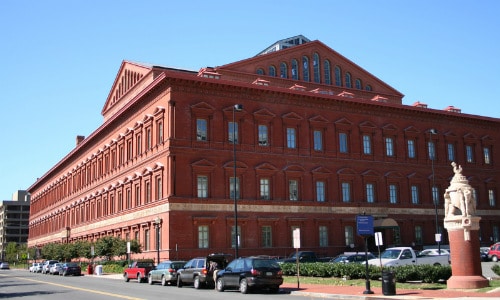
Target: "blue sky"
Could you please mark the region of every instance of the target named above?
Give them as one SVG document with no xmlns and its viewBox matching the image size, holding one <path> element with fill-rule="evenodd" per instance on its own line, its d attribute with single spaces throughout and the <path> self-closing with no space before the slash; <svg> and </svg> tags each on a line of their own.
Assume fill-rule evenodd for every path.
<svg viewBox="0 0 500 300">
<path fill-rule="evenodd" d="M 409 105 L 417 101 L 427 103 L 430 108 L 442 109 L 450 105 L 460 108 L 463 113 L 500 118 L 499 98 L 500 92 L 500 1 L 430 0 L 411 1 L 391 0 L 338 1 L 334 0 L 315 1 L 277 0 L 230 1 L 226 0 L 140 1 L 119 0 L 115 1 L 1 0 L 0 5 L 0 87 L 0 121 L 0 200 L 8 200 L 16 190 L 28 188 L 74 148 L 76 135 L 88 135 L 102 124 L 101 111 L 122 60 L 128 60 L 193 70 L 208 66 L 217 66 L 251 57 L 278 40 L 301 34 L 312 40 L 319 40 L 367 70 L 405 95 L 403 102 Z"/>
</svg>

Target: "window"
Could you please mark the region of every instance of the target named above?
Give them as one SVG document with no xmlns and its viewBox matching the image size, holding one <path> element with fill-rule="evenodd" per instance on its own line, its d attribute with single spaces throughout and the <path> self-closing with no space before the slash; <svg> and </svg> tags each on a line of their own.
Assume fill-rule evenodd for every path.
<svg viewBox="0 0 500 300">
<path fill-rule="evenodd" d="M 163 123 L 162 121 L 158 121 L 157 124 L 157 144 L 159 144 L 163 143 Z"/>
<path fill-rule="evenodd" d="M 488 189 L 488 194 L 489 204 L 491 207 L 495 207 L 496 205 L 496 201 L 494 191 L 493 189 Z"/>
<path fill-rule="evenodd" d="M 394 139 L 391 137 L 386 137 L 385 139 L 386 151 L 386 155 L 389 157 L 393 157 L 394 155 Z"/>
<path fill-rule="evenodd" d="M 267 75 L 271 76 L 276 77 L 276 68 L 273 66 L 269 66 L 269 74 Z"/>
<path fill-rule="evenodd" d="M 145 199 L 146 203 L 150 203 L 151 201 L 151 185 L 150 181 L 146 181 L 145 186 L 146 184 L 146 195 Z"/>
<path fill-rule="evenodd" d="M 149 126 L 146 130 L 146 150 L 150 150 L 152 147 L 152 131 L 150 127 Z"/>
<path fill-rule="evenodd" d="M 207 139 L 207 120 L 205 119 L 197 119 L 197 127 L 196 131 L 197 137 L 196 136 L 197 141 L 206 141 Z"/>
<path fill-rule="evenodd" d="M 352 88 L 351 75 L 350 73 L 346 73 L 345 76 L 345 86 L 349 88 Z"/>
<path fill-rule="evenodd" d="M 325 84 L 331 85 L 331 76 L 330 72 L 331 72 L 330 66 L 330 62 L 327 60 L 325 60 L 324 63 L 324 76 Z"/>
<path fill-rule="evenodd" d="M 138 155 L 142 154 L 142 141 L 141 136 L 139 133 L 136 137 L 136 141 L 137 155 Z"/>
<path fill-rule="evenodd" d="M 289 200 L 293 201 L 297 201 L 298 199 L 298 181 L 296 180 L 289 180 Z"/>
<path fill-rule="evenodd" d="M 478 201 L 478 197 L 477 190 L 474 188 L 472 188 L 472 196 L 474 199 L 476 207 L 478 207 L 479 202 Z"/>
<path fill-rule="evenodd" d="M 366 192 L 367 202 L 370 203 L 374 203 L 375 201 L 375 197 L 374 184 L 370 183 L 366 184 Z"/>
<path fill-rule="evenodd" d="M 322 139 L 322 132 L 319 130 L 314 130 L 314 134 L 313 132 L 314 138 L 314 150 L 317 151 L 321 151 L 323 150 Z"/>
<path fill-rule="evenodd" d="M 392 204 L 396 204 L 398 201 L 398 192 L 397 185 L 392 184 L 390 185 L 389 186 L 389 202 Z"/>
<path fill-rule="evenodd" d="M 303 56 L 302 58 L 303 72 L 303 76 L 302 80 L 305 81 L 310 81 L 309 74 L 309 58 L 307 56 Z"/>
<path fill-rule="evenodd" d="M 411 188 L 411 198 L 412 204 L 419 204 L 419 191 L 417 186 L 416 185 L 412 185 Z"/>
<path fill-rule="evenodd" d="M 231 177 L 230 178 L 230 188 L 229 186 L 230 194 L 230 198 L 233 199 L 240 199 L 240 187 L 239 178 Z"/>
<path fill-rule="evenodd" d="M 270 226 L 262 226 L 261 228 L 262 246 L 264 248 L 268 248 L 272 247 L 272 227 Z"/>
<path fill-rule="evenodd" d="M 323 181 L 316 181 L 316 201 L 319 202 L 325 202 L 325 182 Z"/>
<path fill-rule="evenodd" d="M 340 153 L 348 153 L 348 147 L 347 134 L 345 133 L 339 133 L 339 149 Z"/>
<path fill-rule="evenodd" d="M 129 187 L 126 191 L 126 209 L 130 209 L 132 206 L 132 192 L 130 188 Z"/>
<path fill-rule="evenodd" d="M 447 155 L 448 161 L 455 161 L 455 149 L 454 144 L 450 143 L 448 143 L 447 146 Z"/>
<path fill-rule="evenodd" d="M 415 240 L 416 244 L 420 244 L 419 245 L 423 244 L 423 238 L 422 240 L 423 234 L 422 227 L 420 226 L 415 226 Z"/>
<path fill-rule="evenodd" d="M 203 249 L 208 249 L 209 247 L 209 227 L 206 225 L 200 225 L 202 226 L 198 226 L 198 248 Z"/>
<path fill-rule="evenodd" d="M 316 53 L 314 53 L 313 56 L 313 70 L 314 82 L 316 83 L 320 83 L 320 64 L 319 55 Z"/>
<path fill-rule="evenodd" d="M 241 237 L 241 227 L 237 225 L 236 238 L 235 240 L 235 226 L 231 226 L 231 247 L 234 248 L 235 248 L 236 242 L 237 240 L 238 246 L 239 248 L 241 245 L 242 238 Z"/>
<path fill-rule="evenodd" d="M 351 198 L 350 183 L 346 182 L 344 182 L 341 184 L 342 194 L 342 201 L 345 202 L 351 202 Z"/>
<path fill-rule="evenodd" d="M 156 200 L 159 200 L 163 198 L 162 191 L 162 180 L 161 176 L 158 176 L 156 179 Z"/>
<path fill-rule="evenodd" d="M 319 226 L 319 246 L 322 247 L 327 247 L 328 245 L 328 230 L 327 226 Z"/>
<path fill-rule="evenodd" d="M 287 64 L 285 62 L 281 62 L 280 67 L 280 77 L 283 78 L 288 78 L 288 71 Z"/>
<path fill-rule="evenodd" d="M 256 74 L 260 75 L 264 75 L 264 73 L 263 69 L 259 68 L 258 70 L 257 68 Z"/>
<path fill-rule="evenodd" d="M 268 129 L 267 125 L 259 125 L 258 128 L 258 139 L 259 146 L 267 146 L 269 145 L 268 136 Z"/>
<path fill-rule="evenodd" d="M 439 205 L 440 202 L 439 197 L 439 191 L 438 187 L 434 186 L 433 186 L 431 190 L 432 190 L 432 194 L 433 204 L 435 205 Z"/>
<path fill-rule="evenodd" d="M 133 157 L 133 148 L 132 139 L 129 139 L 127 142 L 127 160 L 131 160 Z"/>
<path fill-rule="evenodd" d="M 229 143 L 239 144 L 238 143 L 238 124 L 235 122 L 229 122 L 228 125 L 228 131 Z"/>
<path fill-rule="evenodd" d="M 295 128 L 287 128 L 287 148 L 296 148 L 296 135 Z"/>
<path fill-rule="evenodd" d="M 408 158 L 414 158 L 416 157 L 415 148 L 415 141 L 413 140 L 408 140 L 407 142 Z"/>
<path fill-rule="evenodd" d="M 197 197 L 200 198 L 207 198 L 208 196 L 208 177 L 206 176 L 201 175 L 197 176 Z"/>
<path fill-rule="evenodd" d="M 435 143 L 433 141 L 429 141 L 428 144 L 428 156 L 430 160 L 435 160 Z"/>
<path fill-rule="evenodd" d="M 352 226 L 345 226 L 344 230 L 345 236 L 345 242 L 346 246 L 349 246 L 354 245 L 354 231 Z"/>
<path fill-rule="evenodd" d="M 466 159 L 467 163 L 472 163 L 474 162 L 474 158 L 473 149 L 471 145 L 466 145 Z"/>
<path fill-rule="evenodd" d="M 361 81 L 360 79 L 356 79 L 355 81 L 355 85 L 356 89 L 361 90 L 362 90 L 362 86 Z"/>
<path fill-rule="evenodd" d="M 150 249 L 150 230 L 148 229 L 144 229 L 144 245 L 145 251 L 149 251 Z"/>
<path fill-rule="evenodd" d="M 491 150 L 487 147 L 484 147 L 483 150 L 484 164 L 491 164 L 490 151 Z"/>
<path fill-rule="evenodd" d="M 342 86 L 342 82 L 341 71 L 340 67 L 336 66 L 335 66 L 334 70 L 335 74 L 335 85 L 338 86 Z"/>
<path fill-rule="evenodd" d="M 292 62 L 291 66 L 292 70 L 291 68 L 292 75 L 292 79 L 297 80 L 298 80 L 298 64 L 297 60 L 293 59 Z"/>
<path fill-rule="evenodd" d="M 363 153 L 367 155 L 371 154 L 372 152 L 371 141 L 371 137 L 368 135 L 363 135 Z"/>
<path fill-rule="evenodd" d="M 141 193 L 140 186 L 138 183 L 135 187 L 135 205 L 136 207 L 141 205 Z"/>
<path fill-rule="evenodd" d="M 265 200 L 269 200 L 270 198 L 270 180 L 267 178 L 261 178 L 260 181 L 260 199 Z"/>
</svg>

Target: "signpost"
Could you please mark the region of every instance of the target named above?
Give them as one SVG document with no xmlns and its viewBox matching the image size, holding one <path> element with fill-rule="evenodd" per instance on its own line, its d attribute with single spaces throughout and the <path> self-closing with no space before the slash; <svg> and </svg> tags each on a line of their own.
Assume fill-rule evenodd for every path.
<svg viewBox="0 0 500 300">
<path fill-rule="evenodd" d="M 295 228 L 293 231 L 293 243 L 294 247 L 296 250 L 296 257 L 297 277 L 297 288 L 300 288 L 300 270 L 299 259 L 298 250 L 300 247 L 300 228 Z"/>
<path fill-rule="evenodd" d="M 369 273 L 368 262 L 368 249 L 367 240 L 369 236 L 373 236 L 374 234 L 373 216 L 369 215 L 365 215 L 363 212 L 363 215 L 357 215 L 356 218 L 357 230 L 357 234 L 364 237 L 365 247 L 365 272 L 366 276 L 365 285 L 366 288 L 363 294 L 371 294 L 375 293 L 370 289 Z"/>
</svg>

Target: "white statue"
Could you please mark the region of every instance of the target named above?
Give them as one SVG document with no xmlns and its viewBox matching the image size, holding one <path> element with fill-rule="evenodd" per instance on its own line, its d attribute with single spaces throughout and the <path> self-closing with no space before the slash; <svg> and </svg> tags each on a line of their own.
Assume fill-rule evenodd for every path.
<svg viewBox="0 0 500 300">
<path fill-rule="evenodd" d="M 446 190 L 444 195 L 445 203 L 445 218 L 460 215 L 464 217 L 474 216 L 476 213 L 475 200 L 470 186 L 466 177 L 462 175 L 462 167 L 454 162 L 452 162 L 453 170 L 455 174 L 452 180 L 450 187 Z"/>
</svg>

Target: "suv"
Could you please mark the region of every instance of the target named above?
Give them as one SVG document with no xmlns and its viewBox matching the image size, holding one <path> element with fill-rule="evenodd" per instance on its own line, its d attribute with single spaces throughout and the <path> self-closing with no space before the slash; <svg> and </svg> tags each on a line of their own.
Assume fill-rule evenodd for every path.
<svg viewBox="0 0 500 300">
<path fill-rule="evenodd" d="M 217 273 L 216 284 L 217 291 L 221 292 L 229 288 L 239 289 L 241 293 L 246 294 L 252 289 L 260 288 L 261 289 L 267 289 L 276 294 L 279 290 L 279 286 L 283 283 L 282 270 L 276 260 L 267 258 L 257 257 L 247 257 L 233 260 L 226 268 Z"/>
<path fill-rule="evenodd" d="M 229 254 L 217 253 L 208 255 L 207 257 L 200 257 L 194 258 L 188 261 L 182 268 L 177 271 L 177 287 L 181 287 L 187 284 L 193 284 L 194 288 L 199 289 L 206 286 L 214 288 L 215 282 L 213 276 L 215 269 L 211 266 L 218 265 L 217 269 L 222 269 L 226 267 L 228 263 L 228 259 L 232 256 Z"/>
<path fill-rule="evenodd" d="M 490 248 L 489 253 L 488 251 L 488 256 L 489 260 L 494 261 L 492 262 L 497 262 L 500 256 L 500 243 L 494 243 Z"/>
</svg>

